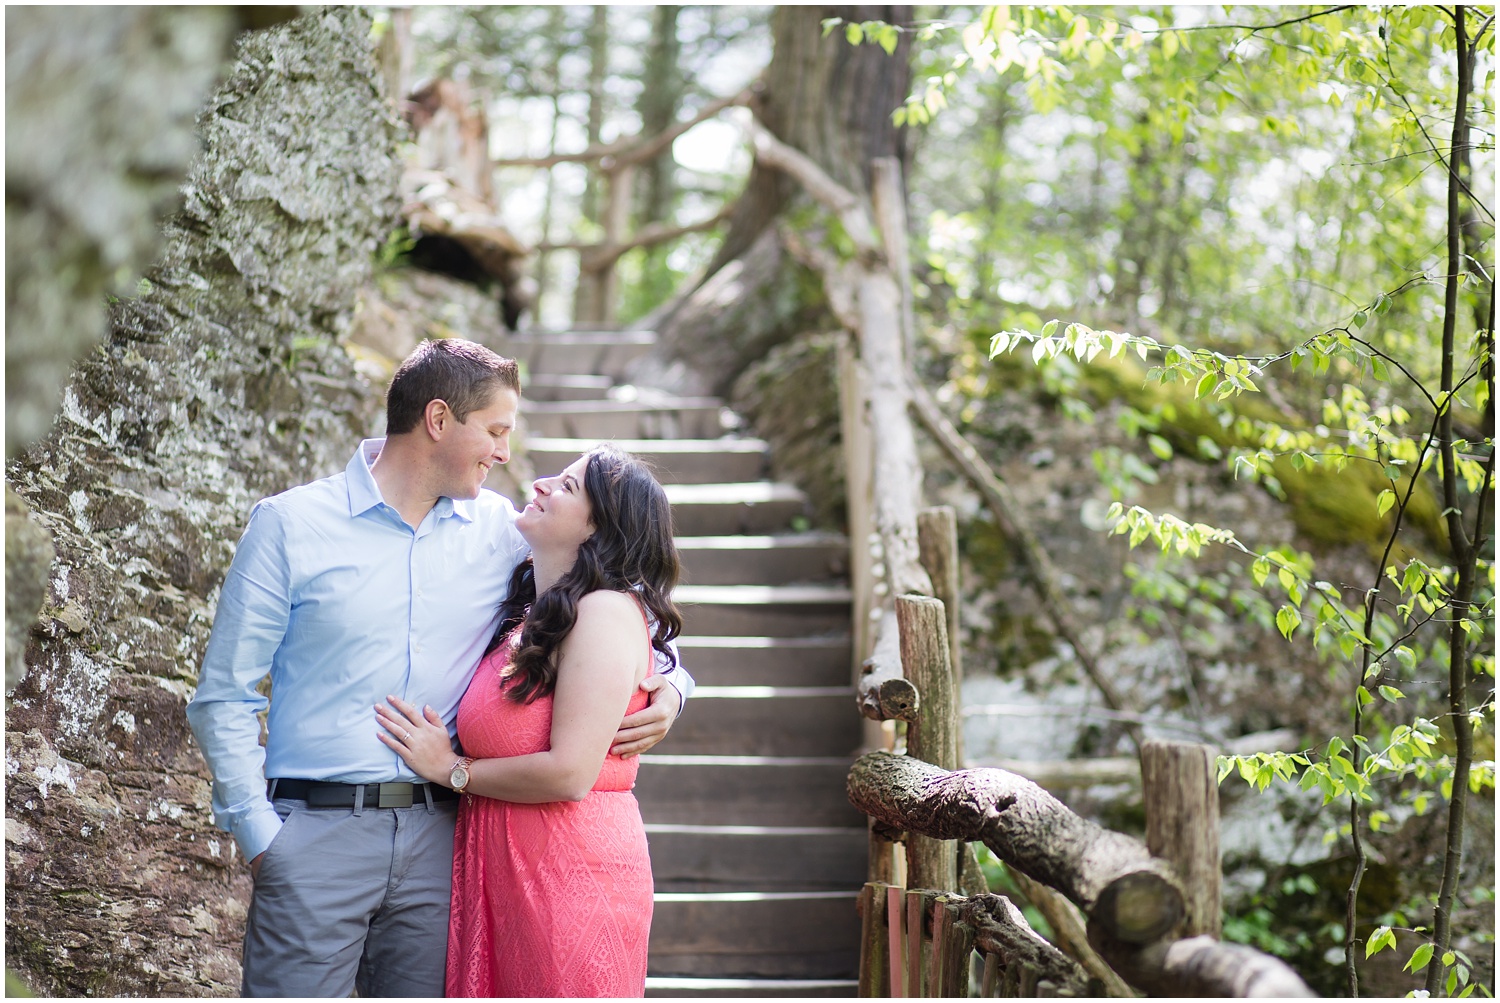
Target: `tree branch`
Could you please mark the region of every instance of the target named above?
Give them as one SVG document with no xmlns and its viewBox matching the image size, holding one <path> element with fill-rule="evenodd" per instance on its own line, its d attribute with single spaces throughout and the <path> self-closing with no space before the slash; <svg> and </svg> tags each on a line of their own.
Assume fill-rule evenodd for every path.
<svg viewBox="0 0 1500 1003">
<path fill-rule="evenodd" d="M 512 158 L 493 160 L 491 166 L 504 167 L 510 166 L 548 168 L 564 163 L 585 163 L 610 159 L 612 163 L 599 165 L 606 172 L 651 159 L 687 131 L 729 107 L 748 105 L 755 92 L 753 85 L 730 97 L 717 99 L 706 105 L 690 119 L 681 122 L 652 137 L 631 136 L 608 143 L 592 145 L 581 152 L 556 154 L 537 158 Z"/>
<path fill-rule="evenodd" d="M 714 216 L 693 223 L 677 226 L 660 223 L 648 224 L 627 240 L 613 243 L 567 242 L 537 244 L 536 251 L 571 250 L 579 251 L 582 257 L 580 265 L 586 271 L 600 271 L 610 266 L 624 254 L 633 249 L 652 246 L 679 238 L 688 234 L 711 229 L 724 221 L 734 209 L 735 203 L 730 201 Z"/>
<path fill-rule="evenodd" d="M 752 118 L 747 127 L 749 138 L 757 160 L 769 167 L 783 171 L 799 183 L 815 201 L 838 217 L 861 257 L 871 261 L 880 260 L 883 256 L 873 223 L 861 199 L 840 185 L 803 153 L 783 143 L 774 136 L 756 119 Z"/>
</svg>

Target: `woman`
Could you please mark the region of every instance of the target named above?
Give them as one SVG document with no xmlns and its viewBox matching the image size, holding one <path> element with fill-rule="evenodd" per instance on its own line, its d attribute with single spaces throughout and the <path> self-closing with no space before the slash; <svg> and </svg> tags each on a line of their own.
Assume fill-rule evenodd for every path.
<svg viewBox="0 0 1500 1003">
<path fill-rule="evenodd" d="M 453 886 L 446 987 L 448 996 L 643 996 L 653 887 L 643 823 L 632 789 L 639 760 L 607 755 L 618 721 L 647 703 L 638 683 L 652 670 L 657 652 L 674 659 L 669 646 L 682 621 L 670 598 L 680 571 L 666 495 L 642 462 L 608 445 L 587 453 L 556 477 L 536 481 L 535 496 L 515 525 L 532 547 L 532 559 L 517 570 L 496 636 L 458 709 L 458 735 L 467 757 L 456 762 L 441 719 L 394 698 L 377 710 L 385 741 L 422 777 L 464 792 L 455 833 Z"/>
</svg>

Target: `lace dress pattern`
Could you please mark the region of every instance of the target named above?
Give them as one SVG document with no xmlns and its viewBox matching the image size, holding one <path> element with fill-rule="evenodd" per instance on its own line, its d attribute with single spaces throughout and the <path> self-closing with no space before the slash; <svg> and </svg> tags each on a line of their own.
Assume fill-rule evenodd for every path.
<svg viewBox="0 0 1500 1003">
<path fill-rule="evenodd" d="M 460 805 L 455 836 L 446 993 L 450 997 L 643 997 L 654 890 L 646 837 L 633 787 L 640 759 L 609 755 L 590 794 L 583 801 L 520 804 L 466 794 Z M 553 703 L 551 695 L 520 705 L 504 695 L 501 679 L 511 645 L 503 644 L 483 660 L 458 710 L 458 733 L 466 755 L 500 759 L 549 749 Z M 630 714 L 647 706 L 647 695 L 637 690 L 627 708 Z"/>
</svg>

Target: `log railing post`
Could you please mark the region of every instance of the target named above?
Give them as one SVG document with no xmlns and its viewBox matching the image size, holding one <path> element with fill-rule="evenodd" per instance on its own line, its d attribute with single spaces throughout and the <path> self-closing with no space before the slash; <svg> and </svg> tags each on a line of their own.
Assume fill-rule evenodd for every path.
<svg viewBox="0 0 1500 1003">
<path fill-rule="evenodd" d="M 862 998 L 882 998 L 891 996 L 889 952 L 890 944 L 888 925 L 888 893 L 890 885 L 872 882 L 866 884 L 860 893 L 859 904 L 861 919 L 861 945 L 858 994 Z"/>
<path fill-rule="evenodd" d="M 917 719 L 908 725 L 907 750 L 910 757 L 950 771 L 958 768 L 957 735 L 958 712 L 953 698 L 953 678 L 950 670 L 944 606 L 939 600 L 926 596 L 904 595 L 897 598 L 896 607 L 903 672 L 920 695 Z M 950 840 L 938 840 L 913 833 L 907 839 L 907 886 L 949 890 L 957 888 L 957 844 Z"/>
<path fill-rule="evenodd" d="M 1206 935 L 1219 939 L 1221 929 L 1220 817 L 1214 751 L 1206 745 L 1148 740 L 1141 749 L 1142 779 L 1146 818 L 1146 844 L 1152 855 L 1171 862 L 1181 882 L 1184 896 L 1184 915 L 1176 936 L 1183 937 Z"/>
<path fill-rule="evenodd" d="M 933 597 L 944 603 L 951 670 L 954 682 L 954 706 L 960 709 L 963 671 L 961 644 L 959 634 L 959 610 L 960 588 L 956 514 L 952 506 L 933 506 L 918 512 L 918 540 L 920 560 L 932 581 Z M 958 737 L 959 761 L 963 760 L 963 742 L 961 731 Z"/>
</svg>

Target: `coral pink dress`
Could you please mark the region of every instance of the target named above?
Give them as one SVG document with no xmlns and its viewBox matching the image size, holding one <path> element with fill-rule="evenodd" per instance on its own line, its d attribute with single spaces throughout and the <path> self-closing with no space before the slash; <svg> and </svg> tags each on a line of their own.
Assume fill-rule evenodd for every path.
<svg viewBox="0 0 1500 1003">
<path fill-rule="evenodd" d="M 446 982 L 447 997 L 643 997 L 654 889 L 646 837 L 633 787 L 640 759 L 608 755 L 590 794 L 583 801 L 522 804 L 465 794 L 457 817 Z M 550 695 L 523 705 L 505 697 L 500 679 L 512 646 L 505 642 L 482 661 L 457 711 L 458 732 L 465 754 L 477 758 L 510 757 L 549 750 L 553 700 Z M 627 707 L 630 714 L 647 706 L 647 694 L 637 690 Z"/>
</svg>

